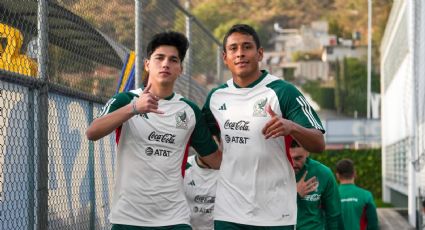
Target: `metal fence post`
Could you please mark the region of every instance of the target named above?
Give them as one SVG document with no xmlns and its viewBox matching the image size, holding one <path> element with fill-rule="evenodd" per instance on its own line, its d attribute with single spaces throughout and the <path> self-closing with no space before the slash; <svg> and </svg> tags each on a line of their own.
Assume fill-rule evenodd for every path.
<svg viewBox="0 0 425 230">
<path fill-rule="evenodd" d="M 37 176 L 37 229 L 41 230 L 48 229 L 48 105 L 48 73 L 47 69 L 48 61 L 48 0 L 38 0 L 38 17 L 37 21 L 38 33 L 38 76 L 42 83 L 39 90 L 38 103 L 38 152 L 37 167 L 38 171 Z"/>
<path fill-rule="evenodd" d="M 89 141 L 89 158 L 88 162 L 89 166 L 89 176 L 90 196 L 90 224 L 89 228 L 90 230 L 94 230 L 95 229 L 96 209 L 96 198 L 95 191 L 96 193 L 95 186 L 95 171 L 94 167 L 95 167 L 94 147 L 94 143 L 93 141 Z M 94 107 L 93 102 L 89 102 L 88 117 L 89 123 L 91 123 L 94 118 L 93 113 Z"/>
<path fill-rule="evenodd" d="M 28 230 L 33 230 L 34 228 L 34 188 L 35 184 L 34 179 L 35 175 L 34 166 L 34 158 L 35 152 L 33 147 L 34 145 L 35 120 L 34 117 L 36 111 L 34 105 L 34 94 L 35 92 L 33 88 L 28 89 L 28 103 L 27 107 L 28 111 L 28 119 L 27 123 L 28 133 L 28 138 L 27 142 L 29 147 L 28 150 L 28 164 L 29 162 L 28 169 L 28 208 Z"/>
<path fill-rule="evenodd" d="M 192 63 L 192 49 L 189 45 L 189 49 L 187 51 L 186 55 L 186 59 L 184 69 L 184 73 L 188 78 L 188 83 L 187 98 L 190 98 L 191 94 L 192 78 L 192 69 L 191 71 Z M 186 36 L 190 44 L 192 42 L 191 35 L 191 30 L 192 16 L 186 15 L 186 24 L 185 22 L 186 28 Z M 185 4 L 185 8 L 188 12 L 189 11 L 190 5 L 190 0 L 186 0 Z"/>
<path fill-rule="evenodd" d="M 140 87 L 142 87 L 143 61 L 143 42 L 143 37 L 142 35 L 143 27 L 142 11 L 143 9 L 141 0 L 135 0 L 135 87 L 136 89 Z"/>
<path fill-rule="evenodd" d="M 219 84 L 222 84 L 224 80 L 223 77 L 223 72 L 222 55 L 222 50 L 220 46 L 217 46 L 216 53 L 217 51 L 217 75 L 218 79 L 217 79 Z"/>
</svg>

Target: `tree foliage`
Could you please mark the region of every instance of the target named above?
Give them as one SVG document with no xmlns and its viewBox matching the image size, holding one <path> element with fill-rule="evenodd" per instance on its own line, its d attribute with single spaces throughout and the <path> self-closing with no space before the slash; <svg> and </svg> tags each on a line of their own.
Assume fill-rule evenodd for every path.
<svg viewBox="0 0 425 230">
<path fill-rule="evenodd" d="M 338 112 L 352 117 L 356 110 L 360 117 L 366 117 L 367 85 L 367 66 L 365 62 L 361 60 L 353 58 L 346 58 L 341 61 L 337 61 L 336 68 L 335 105 Z M 376 72 L 372 71 L 371 81 L 372 83 L 372 92 L 379 92 L 379 76 Z"/>
</svg>

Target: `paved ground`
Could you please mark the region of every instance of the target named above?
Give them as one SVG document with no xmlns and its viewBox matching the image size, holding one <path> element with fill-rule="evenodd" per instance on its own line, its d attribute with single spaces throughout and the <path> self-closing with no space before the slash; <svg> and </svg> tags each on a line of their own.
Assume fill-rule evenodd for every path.
<svg viewBox="0 0 425 230">
<path fill-rule="evenodd" d="M 408 230 L 415 229 L 414 227 L 410 226 L 408 222 L 396 209 L 390 208 L 379 208 L 377 209 L 380 227 L 381 230 Z"/>
</svg>

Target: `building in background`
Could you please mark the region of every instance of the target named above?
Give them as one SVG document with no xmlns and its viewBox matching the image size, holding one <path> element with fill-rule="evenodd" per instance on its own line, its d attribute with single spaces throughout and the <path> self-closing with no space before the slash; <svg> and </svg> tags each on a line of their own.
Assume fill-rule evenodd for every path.
<svg viewBox="0 0 425 230">
<path fill-rule="evenodd" d="M 417 227 L 421 226 L 420 204 L 419 199 L 423 199 L 425 192 L 425 62 L 425 2 L 410 0 L 394 0 L 393 6 L 387 24 L 381 47 L 381 84 L 382 106 L 381 114 L 382 128 L 382 154 L 383 196 L 384 202 L 390 202 L 395 206 L 408 208 L 408 217 L 410 224 Z"/>
</svg>

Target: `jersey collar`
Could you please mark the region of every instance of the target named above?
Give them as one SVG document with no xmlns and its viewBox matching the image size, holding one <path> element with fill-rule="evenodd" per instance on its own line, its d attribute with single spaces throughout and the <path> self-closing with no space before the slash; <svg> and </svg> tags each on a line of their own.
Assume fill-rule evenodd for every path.
<svg viewBox="0 0 425 230">
<path fill-rule="evenodd" d="M 233 81 L 233 83 L 236 89 L 237 88 L 252 88 L 257 85 L 257 84 L 263 80 L 268 73 L 266 70 L 261 70 L 261 74 L 262 73 L 259 78 L 247 86 L 245 87 L 241 87 L 238 85 Z"/>
<path fill-rule="evenodd" d="M 174 97 L 175 93 L 173 92 L 171 95 L 164 98 L 162 99 L 165 100 L 170 100 Z"/>
</svg>

